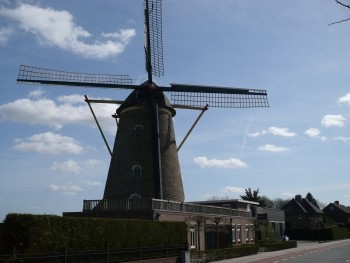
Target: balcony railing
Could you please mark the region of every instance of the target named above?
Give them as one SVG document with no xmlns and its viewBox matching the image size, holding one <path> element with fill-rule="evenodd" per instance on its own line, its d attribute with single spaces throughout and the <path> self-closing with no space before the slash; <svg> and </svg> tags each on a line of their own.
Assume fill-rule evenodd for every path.
<svg viewBox="0 0 350 263">
<path fill-rule="evenodd" d="M 233 216 L 247 217 L 251 217 L 251 213 L 247 211 L 240 210 L 215 206 L 202 205 L 190 203 L 185 203 L 165 200 L 155 199 L 104 199 L 100 200 L 84 200 L 83 211 L 86 212 L 90 211 L 93 212 L 113 212 L 136 211 L 151 211 L 153 210 L 175 212 L 203 214 Z"/>
</svg>

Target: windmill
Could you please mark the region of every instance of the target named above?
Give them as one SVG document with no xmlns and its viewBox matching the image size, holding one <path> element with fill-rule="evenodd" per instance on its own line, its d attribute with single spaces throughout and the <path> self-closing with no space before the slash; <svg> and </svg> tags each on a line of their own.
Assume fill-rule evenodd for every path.
<svg viewBox="0 0 350 263">
<path fill-rule="evenodd" d="M 184 202 L 184 193 L 172 119 L 176 113 L 174 108 L 197 109 L 203 109 L 202 114 L 208 107 L 229 108 L 239 108 L 268 107 L 267 90 L 247 89 L 194 85 L 170 84 L 170 87 L 160 86 L 153 82 L 153 76 L 164 76 L 162 34 L 162 0 L 144 0 L 145 38 L 145 56 L 147 76 L 147 80 L 140 85 L 133 85 L 130 78 L 125 75 L 103 75 L 75 73 L 33 67 L 21 65 L 17 82 L 50 85 L 78 86 L 95 88 L 128 89 L 133 91 L 121 104 L 114 116 L 117 120 L 118 127 L 112 152 L 108 146 L 111 158 L 103 199 L 144 198 L 153 198 Z M 102 100 L 91 100 L 85 97 L 99 127 L 97 120 L 89 103 L 119 103 L 118 101 Z M 168 92 L 171 96 L 170 101 L 164 94 Z M 102 136 L 106 142 L 101 129 Z"/>
</svg>

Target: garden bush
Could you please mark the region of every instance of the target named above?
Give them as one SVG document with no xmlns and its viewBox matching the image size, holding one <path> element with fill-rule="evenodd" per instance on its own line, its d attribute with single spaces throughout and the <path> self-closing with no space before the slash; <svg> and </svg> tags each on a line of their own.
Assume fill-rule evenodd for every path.
<svg viewBox="0 0 350 263">
<path fill-rule="evenodd" d="M 10 254 L 15 246 L 17 251 L 23 253 L 31 253 L 61 251 L 66 247 L 73 251 L 82 250 L 99 250 L 104 249 L 108 246 L 114 249 L 145 247 L 178 246 L 186 245 L 187 239 L 187 231 L 186 224 L 182 222 L 164 222 L 140 220 L 97 219 L 91 218 L 75 218 L 45 215 L 15 214 L 8 214 L 2 226 L 2 241 L 3 254 Z"/>
</svg>

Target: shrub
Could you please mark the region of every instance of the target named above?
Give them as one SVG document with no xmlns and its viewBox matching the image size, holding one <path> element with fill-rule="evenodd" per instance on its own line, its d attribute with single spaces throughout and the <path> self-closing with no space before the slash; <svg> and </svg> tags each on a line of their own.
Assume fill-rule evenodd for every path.
<svg viewBox="0 0 350 263">
<path fill-rule="evenodd" d="M 99 250 L 104 249 L 109 245 L 110 248 L 116 249 L 146 247 L 177 246 L 185 245 L 187 241 L 187 231 L 186 224 L 182 222 L 161 222 L 141 220 L 96 219 L 92 218 L 76 218 L 42 215 L 18 214 L 8 214 L 3 225 L 3 253 L 9 254 L 15 246 L 18 252 L 27 253 L 62 251 L 66 246 L 71 250 L 75 251 L 80 250 Z"/>
<path fill-rule="evenodd" d="M 205 258 L 206 262 L 215 261 L 238 257 L 246 256 L 250 255 L 257 254 L 259 246 L 255 244 L 251 245 L 243 245 L 235 247 L 230 248 L 213 250 L 201 251 L 191 251 L 191 259 L 195 260 L 196 259 L 201 259 Z"/>
<path fill-rule="evenodd" d="M 309 229 L 311 228 L 305 229 L 286 229 L 285 233 L 290 239 L 297 240 L 335 240 L 347 238 L 348 234 L 348 230 L 346 228 L 334 227 L 332 228 L 319 228 Z"/>
</svg>

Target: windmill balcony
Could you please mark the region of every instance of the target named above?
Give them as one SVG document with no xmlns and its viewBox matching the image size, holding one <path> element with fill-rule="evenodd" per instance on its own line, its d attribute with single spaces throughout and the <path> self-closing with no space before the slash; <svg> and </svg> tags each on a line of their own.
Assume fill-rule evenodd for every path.
<svg viewBox="0 0 350 263">
<path fill-rule="evenodd" d="M 98 213 L 109 212 L 124 212 L 133 211 L 137 212 L 156 211 L 160 211 L 176 213 L 180 213 L 214 215 L 218 215 L 234 217 L 251 217 L 251 212 L 228 208 L 216 206 L 208 205 L 203 205 L 188 203 L 178 202 L 166 200 L 154 199 L 153 198 L 147 199 L 113 199 L 91 200 L 84 200 L 83 208 L 83 212 L 87 212 L 89 213 L 94 212 Z"/>
</svg>

